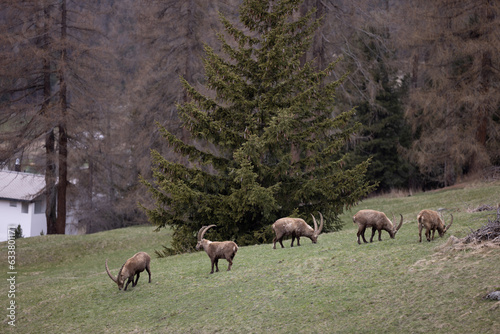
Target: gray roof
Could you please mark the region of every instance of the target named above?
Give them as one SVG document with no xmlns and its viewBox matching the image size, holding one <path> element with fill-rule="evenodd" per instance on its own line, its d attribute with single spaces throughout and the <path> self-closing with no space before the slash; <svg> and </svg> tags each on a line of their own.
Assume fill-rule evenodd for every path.
<svg viewBox="0 0 500 334">
<path fill-rule="evenodd" d="M 22 172 L 6 171 L 0 170 L 0 198 L 14 200 L 23 200 L 30 201 L 40 195 L 44 189 L 45 185 L 45 178 L 43 175 L 26 173 Z"/>
</svg>

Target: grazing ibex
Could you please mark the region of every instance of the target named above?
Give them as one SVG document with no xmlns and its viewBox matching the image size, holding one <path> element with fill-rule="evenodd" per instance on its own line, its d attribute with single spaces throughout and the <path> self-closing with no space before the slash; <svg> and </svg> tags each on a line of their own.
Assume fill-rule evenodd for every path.
<svg viewBox="0 0 500 334">
<path fill-rule="evenodd" d="M 403 217 L 401 214 L 401 221 L 396 228 L 393 224 L 383 212 L 372 210 L 361 210 L 353 216 L 353 222 L 358 225 L 357 240 L 358 244 L 361 244 L 360 239 L 360 235 L 365 243 L 367 243 L 364 234 L 367 227 L 372 227 L 372 234 L 370 240 L 372 242 L 376 231 L 378 231 L 378 240 L 381 241 L 381 231 L 384 230 L 388 232 L 391 238 L 394 238 L 396 234 L 400 228 L 403 222 Z M 395 219 L 393 216 L 393 220 L 395 224 Z"/>
<path fill-rule="evenodd" d="M 283 249 L 282 240 L 284 236 L 292 236 L 291 248 L 293 245 L 294 241 L 297 237 L 297 245 L 300 246 L 300 237 L 302 236 L 310 238 L 313 243 L 317 243 L 317 239 L 323 228 L 323 217 L 321 213 L 319 213 L 320 217 L 320 226 L 318 229 L 317 223 L 313 215 L 311 215 L 313 219 L 314 229 L 309 226 L 303 219 L 299 218 L 293 218 L 287 217 L 278 219 L 272 226 L 276 236 L 273 240 L 274 245 L 272 249 L 276 249 L 276 242 L 278 241 Z"/>
<path fill-rule="evenodd" d="M 106 258 L 105 266 L 107 273 L 112 280 L 118 285 L 119 290 L 121 290 L 126 280 L 128 280 L 125 286 L 124 291 L 126 291 L 129 284 L 132 282 L 132 287 L 136 286 L 140 276 L 140 273 L 146 270 L 149 275 L 149 283 L 151 283 L 151 279 L 150 262 L 151 258 L 147 253 L 143 252 L 137 252 L 133 257 L 129 258 L 121 268 L 116 278 L 112 275 L 108 267 Z M 134 283 L 134 278 L 135 274 L 137 276 Z"/>
<path fill-rule="evenodd" d="M 198 241 L 196 246 L 196 250 L 203 248 L 211 260 L 211 270 L 210 274 L 214 273 L 214 265 L 215 263 L 217 273 L 219 271 L 218 264 L 218 259 L 226 259 L 229 263 L 227 271 L 230 271 L 233 263 L 234 258 L 238 249 L 238 247 L 236 243 L 232 241 L 214 242 L 204 239 L 203 237 L 207 230 L 217 225 L 210 225 L 208 226 L 204 226 L 199 230 L 198 235 Z"/>
<path fill-rule="evenodd" d="M 440 237 L 444 237 L 443 236 L 453 223 L 453 215 L 450 214 L 451 218 L 450 223 L 446 226 L 440 216 L 438 212 L 431 210 L 421 210 L 417 216 L 419 232 L 419 242 L 423 241 L 422 240 L 422 229 L 424 228 L 426 229 L 425 236 L 429 242 L 434 239 L 435 230 L 437 230 Z M 431 236 L 431 230 L 432 232 L 432 239 Z"/>
</svg>

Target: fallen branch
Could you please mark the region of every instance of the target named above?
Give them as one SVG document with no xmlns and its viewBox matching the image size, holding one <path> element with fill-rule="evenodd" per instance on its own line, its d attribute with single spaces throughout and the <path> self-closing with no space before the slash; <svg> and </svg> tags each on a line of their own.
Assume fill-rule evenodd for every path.
<svg viewBox="0 0 500 334">
<path fill-rule="evenodd" d="M 464 238 L 463 243 L 476 243 L 488 241 L 489 242 L 500 243 L 500 206 L 497 210 L 497 216 L 495 221 L 489 220 L 487 224 L 475 231 L 474 231 L 466 237 Z"/>
</svg>

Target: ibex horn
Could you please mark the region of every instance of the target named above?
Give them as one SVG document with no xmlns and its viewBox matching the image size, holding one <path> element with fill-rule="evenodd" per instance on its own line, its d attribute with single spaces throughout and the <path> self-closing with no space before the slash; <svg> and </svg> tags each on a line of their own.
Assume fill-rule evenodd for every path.
<svg viewBox="0 0 500 334">
<path fill-rule="evenodd" d="M 322 214 L 319 212 L 318 212 L 320 216 L 320 225 L 318 230 L 318 226 L 314 216 L 311 213 L 312 219 L 313 217 L 314 231 L 318 234 L 320 234 L 323 228 L 323 225 L 324 223 Z"/>
<path fill-rule="evenodd" d="M 202 233 L 205 228 L 205 226 L 202 226 L 199 231 L 197 235 L 197 240 L 199 241 L 202 239 L 200 238 Z"/>
<path fill-rule="evenodd" d="M 318 234 L 320 234 L 323 228 L 324 222 L 323 217 L 321 213 L 322 212 L 319 212 L 320 218 L 320 228 L 319 226 Z"/>
<path fill-rule="evenodd" d="M 395 229 L 395 233 L 396 232 L 399 230 L 403 223 L 403 218 L 402 214 L 400 214 L 401 218 L 401 220 L 399 224 Z M 395 219 L 394 217 L 393 219 Z"/>
<path fill-rule="evenodd" d="M 198 241 L 202 240 L 204 235 L 209 228 L 217 226 L 214 224 L 204 227 L 202 227 L 199 232 L 199 234 Z"/>
<path fill-rule="evenodd" d="M 112 275 L 108 267 L 107 262 L 107 258 L 105 262 L 105 266 L 108 276 L 116 283 L 117 283 L 117 279 Z"/>
<path fill-rule="evenodd" d="M 311 214 L 311 215 L 313 219 L 314 231 L 317 231 L 318 230 L 318 226 L 317 223 L 313 214 Z"/>
<path fill-rule="evenodd" d="M 453 215 L 451 214 L 450 213 L 451 219 L 450 223 L 446 226 L 445 227 L 444 232 L 446 232 L 452 224 L 453 222 Z"/>
</svg>

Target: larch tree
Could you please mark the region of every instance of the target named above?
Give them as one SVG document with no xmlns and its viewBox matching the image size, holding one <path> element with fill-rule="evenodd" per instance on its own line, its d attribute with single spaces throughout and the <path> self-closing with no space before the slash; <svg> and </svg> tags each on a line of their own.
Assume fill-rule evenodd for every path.
<svg viewBox="0 0 500 334">
<path fill-rule="evenodd" d="M 44 142 L 47 157 L 45 166 L 47 205 L 46 209 L 48 233 L 56 233 L 56 172 L 54 160 L 55 136 L 51 122 L 54 105 L 52 101 L 54 76 L 50 61 L 50 54 L 48 50 L 52 41 L 49 37 L 50 25 L 50 9 L 48 5 L 42 2 L 28 2 L 2 1 L 2 17 L 0 23 L 3 33 L 1 37 L 2 53 L 0 70 L 2 79 L 0 84 L 1 108 L 0 118 L 2 143 L 0 159 L 4 165 L 13 157 L 24 163 L 23 158 L 40 141 Z M 37 116 L 37 120 L 33 120 L 33 115 Z"/>
<path fill-rule="evenodd" d="M 176 109 L 176 101 L 187 102 L 187 95 L 179 79 L 179 75 L 197 87 L 203 80 L 203 41 L 215 44 L 216 38 L 210 34 L 212 30 L 222 28 L 217 19 L 217 12 L 229 12 L 237 5 L 235 0 L 226 2 L 195 0 L 184 1 L 168 0 L 148 0 L 146 9 L 142 3 L 134 3 L 136 24 L 133 42 L 135 46 L 134 53 L 135 65 L 137 69 L 128 91 L 133 92 L 130 113 L 132 131 L 136 134 L 133 146 L 138 148 L 137 157 L 139 169 L 143 175 L 150 167 L 149 148 L 155 148 L 171 160 L 184 159 L 167 148 L 158 130 L 154 124 L 155 120 L 159 122 L 175 135 L 186 141 L 190 139 L 189 133 L 182 128 Z"/>
<path fill-rule="evenodd" d="M 500 96 L 499 92 L 500 44 L 500 2 L 484 0 L 441 0 L 431 1 L 408 2 L 401 6 L 406 25 L 401 25 L 400 44 L 406 50 L 408 70 L 411 75 L 410 98 L 406 113 L 413 129 L 415 139 L 408 156 L 418 164 L 422 172 L 431 177 L 441 185 L 449 185 L 465 174 L 482 172 L 486 167 L 500 163 Z"/>
<path fill-rule="evenodd" d="M 354 109 L 332 117 L 335 91 L 342 81 L 327 81 L 335 65 L 330 64 L 317 71 L 311 61 L 301 62 L 302 57 L 311 45 L 312 37 L 321 21 L 312 19 L 313 10 L 300 17 L 296 16 L 301 0 L 264 1 L 246 0 L 240 7 L 241 29 L 220 14 L 224 32 L 218 35 L 222 45 L 222 55 L 207 45 L 204 60 L 206 83 L 203 92 L 180 78 L 189 100 L 176 106 L 183 125 L 193 138 L 203 141 L 204 145 L 188 144 L 160 125 L 161 130 L 169 145 L 176 151 L 189 159 L 189 164 L 175 163 L 164 158 L 158 151 L 152 150 L 154 181 L 143 180 L 157 202 L 154 207 L 145 209 L 150 220 L 158 228 L 169 226 L 174 230 L 173 247 L 175 251 L 191 250 L 195 242 L 195 234 L 202 225 L 216 223 L 218 238 L 236 240 L 240 245 L 269 241 L 269 226 L 278 218 L 291 215 L 307 218 L 313 213 L 322 212 L 331 228 L 335 219 L 345 208 L 353 205 L 374 188 L 364 177 L 369 161 L 365 161 L 350 169 L 343 168 L 343 161 L 333 157 L 357 127 L 349 125 Z"/>
<path fill-rule="evenodd" d="M 2 138 L 0 161 L 4 162 L 11 158 L 22 158 L 23 169 L 31 169 L 36 172 L 44 172 L 46 181 L 46 213 L 48 234 L 64 234 L 66 228 L 68 187 L 70 177 L 79 173 L 80 167 L 75 164 L 79 151 L 86 151 L 88 138 L 96 139 L 89 131 L 89 123 L 105 109 L 103 102 L 102 78 L 107 72 L 106 52 L 99 46 L 101 40 L 95 20 L 97 13 L 97 1 L 80 4 L 68 0 L 20 1 L 2 0 L 1 30 L 5 33 L 1 35 L 0 88 L 0 134 Z"/>
</svg>

